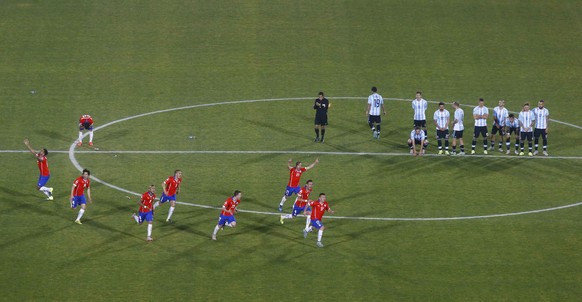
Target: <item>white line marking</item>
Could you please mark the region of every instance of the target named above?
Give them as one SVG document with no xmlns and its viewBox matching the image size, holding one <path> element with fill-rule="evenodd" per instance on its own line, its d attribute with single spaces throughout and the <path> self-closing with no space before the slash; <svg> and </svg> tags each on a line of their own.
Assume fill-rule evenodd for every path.
<svg viewBox="0 0 582 302">
<path fill-rule="evenodd" d="M 519 212 L 476 216 L 472 216 L 429 218 L 384 218 L 362 217 L 325 216 L 329 218 L 342 219 L 367 220 L 411 221 L 429 221 L 477 219 L 512 216 L 544 212 L 574 207 L 582 204 L 582 202 L 557 207 Z M 282 101 L 307 100 L 312 99 L 312 97 L 306 97 L 302 98 L 287 98 L 234 101 L 195 105 L 168 109 L 145 113 L 116 120 L 95 128 L 94 131 L 125 121 L 155 114 L 188 109 L 221 105 L 259 102 Z M 174 151 L 183 154 L 261 154 L 261 152 L 278 153 L 289 153 L 288 151 Z M 356 152 L 352 153 L 348 152 L 325 152 L 297 151 L 291 151 L 290 153 L 305 154 L 323 154 L 346 155 L 403 155 L 403 153 L 374 153 Z M 70 161 L 78 171 L 82 171 L 83 169 L 76 159 L 75 152 L 76 143 L 74 142 L 70 145 L 68 153 Z M 141 196 L 140 194 L 111 184 L 95 177 L 91 176 L 93 180 L 116 190 L 132 195 Z M 180 204 L 210 209 L 218 209 L 217 207 L 183 202 L 176 202 Z M 267 215 L 280 215 L 280 213 L 240 210 L 243 212 Z M 156 154 L 170 151 L 118 151 L 118 153 L 125 152 L 130 152 L 134 153 L 138 152 Z M 366 100 L 363 97 L 336 97 L 330 99 L 351 99 Z M 388 98 L 384 98 L 388 100 L 410 101 L 408 99 Z M 90 151 L 82 153 L 89 153 L 98 152 L 103 153 L 107 152 L 111 153 L 114 151 Z M 485 157 L 484 155 L 471 155 L 466 157 Z M 495 156 L 487 155 L 486 157 L 508 157 L 510 156 Z M 84 133 L 83 138 L 89 134 Z M 557 157 L 545 157 L 548 158 L 559 158 Z M 582 127 L 574 127 L 582 129 Z M 406 153 L 404 155 L 411 156 Z M 575 157 L 574 159 L 580 159 Z"/>
</svg>

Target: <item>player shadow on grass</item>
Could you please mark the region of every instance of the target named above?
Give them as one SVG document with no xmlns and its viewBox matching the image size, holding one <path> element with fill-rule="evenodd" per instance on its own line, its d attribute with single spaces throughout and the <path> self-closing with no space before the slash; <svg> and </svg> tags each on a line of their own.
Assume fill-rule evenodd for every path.
<svg viewBox="0 0 582 302">
<path fill-rule="evenodd" d="M 380 233 L 385 234 L 390 232 L 390 230 L 395 228 L 401 225 L 401 222 L 387 222 L 384 224 L 379 226 L 377 225 L 361 229 L 338 233 L 338 232 L 333 233 L 332 231 L 333 225 L 330 225 L 329 231 L 326 232 L 326 247 L 330 247 L 341 244 L 353 241 L 359 239 L 362 235 L 371 236 L 375 233 Z"/>
<path fill-rule="evenodd" d="M 0 244 L 0 250 L 3 250 L 4 248 L 11 247 L 16 244 L 18 244 L 27 241 L 36 241 L 36 239 L 41 238 L 45 238 L 50 235 L 54 233 L 57 233 L 65 229 L 72 227 L 72 225 L 68 225 L 57 229 L 44 229 L 40 231 L 33 233 L 28 233 L 25 235 L 19 238 L 14 239 L 1 243 Z"/>
<path fill-rule="evenodd" d="M 56 131 L 46 130 L 47 129 L 42 129 L 37 131 L 38 133 L 55 141 L 69 143 L 71 142 L 71 137 L 66 136 Z"/>
</svg>

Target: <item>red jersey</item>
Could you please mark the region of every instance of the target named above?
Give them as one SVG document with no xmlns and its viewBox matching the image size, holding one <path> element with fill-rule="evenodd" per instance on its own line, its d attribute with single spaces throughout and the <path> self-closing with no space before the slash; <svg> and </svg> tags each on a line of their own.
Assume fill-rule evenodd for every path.
<svg viewBox="0 0 582 302">
<path fill-rule="evenodd" d="M 40 173 L 41 176 L 49 176 L 50 174 L 49 167 L 48 169 L 48 164 L 46 156 L 42 156 L 38 154 L 36 155 L 37 159 L 37 163 Z"/>
<path fill-rule="evenodd" d="M 82 196 L 84 193 L 85 188 L 89 188 L 90 186 L 90 179 L 84 179 L 83 176 L 80 176 L 74 181 L 73 186 L 75 187 L 74 190 L 73 195 L 76 196 Z"/>
<path fill-rule="evenodd" d="M 148 192 L 143 193 L 141 199 L 141 204 L 138 212 L 145 213 L 149 212 L 153 210 L 153 203 L 156 196 L 155 194 L 148 191 Z"/>
<path fill-rule="evenodd" d="M 325 211 L 329 211 L 330 209 L 327 201 L 326 201 L 322 203 L 316 200 L 317 201 L 313 201 L 309 202 L 309 206 L 311 206 L 312 210 L 311 216 L 311 220 L 322 220 Z"/>
<path fill-rule="evenodd" d="M 300 207 L 305 207 L 308 201 L 310 195 L 312 191 L 312 189 L 307 189 L 307 187 L 303 187 L 300 191 L 297 198 L 296 197 L 295 206 Z"/>
<path fill-rule="evenodd" d="M 175 176 L 171 176 L 167 178 L 163 183 L 167 192 L 167 196 L 170 196 L 175 195 L 177 190 L 180 185 L 182 180 L 181 178 L 177 179 L 176 180 Z"/>
<path fill-rule="evenodd" d="M 233 197 L 230 197 L 224 202 L 222 212 L 221 210 L 221 215 L 226 216 L 231 216 L 234 214 L 229 212 L 227 211 L 230 211 L 234 212 L 235 209 L 240 202 L 240 200 L 234 200 Z"/>
<path fill-rule="evenodd" d="M 93 124 L 93 118 L 89 115 L 82 115 L 79 120 L 79 123 L 82 124 L 86 123 Z"/>
<path fill-rule="evenodd" d="M 302 173 L 306 171 L 307 169 L 303 167 L 298 170 L 294 167 L 291 167 L 293 168 L 290 168 L 290 175 L 289 180 L 287 186 L 292 187 L 298 187 Z"/>
</svg>

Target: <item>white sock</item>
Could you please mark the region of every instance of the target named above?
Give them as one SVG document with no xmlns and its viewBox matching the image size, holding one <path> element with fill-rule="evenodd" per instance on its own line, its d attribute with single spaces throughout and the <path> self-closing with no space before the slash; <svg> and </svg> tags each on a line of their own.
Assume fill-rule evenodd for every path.
<svg viewBox="0 0 582 302">
<path fill-rule="evenodd" d="M 323 230 L 320 229 L 318 232 L 318 237 L 317 241 L 321 241 L 323 233 Z"/>
<path fill-rule="evenodd" d="M 293 218 L 292 214 L 283 214 L 285 215 L 281 215 L 282 219 L 289 219 Z"/>
<path fill-rule="evenodd" d="M 154 210 L 155 209 L 160 205 L 159 202 L 160 201 L 156 201 L 153 206 Z"/>
<path fill-rule="evenodd" d="M 151 237 L 152 233 L 152 231 L 153 225 L 150 223 L 149 222 L 147 229 L 147 233 L 148 235 L 146 236 Z"/>
<path fill-rule="evenodd" d="M 311 232 L 312 230 L 312 226 L 308 226 L 310 227 L 306 228 L 307 232 Z"/>
<path fill-rule="evenodd" d="M 42 187 L 38 190 L 42 192 L 48 197 L 50 197 L 50 192 L 49 188 L 42 186 L 44 187 Z"/>
<path fill-rule="evenodd" d="M 285 197 L 287 196 L 283 196 L 280 202 L 280 206 L 283 206 L 287 198 Z"/>
<path fill-rule="evenodd" d="M 92 142 L 93 138 L 93 131 L 90 131 L 89 134 L 89 142 Z"/>
<path fill-rule="evenodd" d="M 218 225 L 216 225 L 214 230 L 213 233 L 213 237 L 216 236 L 217 232 L 218 234 L 219 229 L 220 229 Z"/>
<path fill-rule="evenodd" d="M 306 229 L 310 226 L 310 222 L 311 222 L 310 216 L 307 216 L 306 219 Z"/>
<path fill-rule="evenodd" d="M 138 223 L 139 225 L 139 216 L 134 214 L 132 217 L 133 217 L 137 224 Z"/>
<path fill-rule="evenodd" d="M 75 220 L 80 220 L 82 217 L 85 211 L 84 209 L 80 209 L 78 213 L 77 219 Z"/>
<path fill-rule="evenodd" d="M 82 131 L 79 131 L 78 141 L 81 142 L 82 140 L 82 133 L 83 135 Z"/>
<path fill-rule="evenodd" d="M 169 208 L 167 220 L 171 220 L 170 219 L 174 211 L 175 207 L 170 206 L 172 207 Z"/>
</svg>

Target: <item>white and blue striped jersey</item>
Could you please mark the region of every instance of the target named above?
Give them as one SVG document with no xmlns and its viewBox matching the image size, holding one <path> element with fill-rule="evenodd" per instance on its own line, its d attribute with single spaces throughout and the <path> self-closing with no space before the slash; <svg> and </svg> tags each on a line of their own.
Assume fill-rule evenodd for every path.
<svg viewBox="0 0 582 302">
<path fill-rule="evenodd" d="M 383 103 L 383 99 L 382 96 L 377 93 L 374 93 L 368 97 L 368 103 L 370 107 L 369 115 L 378 116 L 382 115 L 381 114 L 382 107 Z"/>
<path fill-rule="evenodd" d="M 518 118 L 520 126 L 520 132 L 532 132 L 532 123 L 535 122 L 535 114 L 531 111 L 521 111 Z"/>
<path fill-rule="evenodd" d="M 536 119 L 535 128 L 538 129 L 545 129 L 548 127 L 547 122 L 548 122 L 547 118 L 549 117 L 549 110 L 545 108 L 545 107 L 541 109 L 537 107 L 533 109 L 533 113 L 535 114 L 535 121 Z"/>
<path fill-rule="evenodd" d="M 473 111 L 473 115 L 488 115 L 489 111 L 487 107 L 483 106 L 483 107 L 476 106 Z M 487 118 L 476 118 L 475 121 L 475 125 L 473 126 L 487 126 Z"/>
<path fill-rule="evenodd" d="M 456 123 L 454 123 L 453 130 L 456 131 L 460 131 L 464 130 L 463 119 L 464 121 L 464 113 L 463 109 L 459 108 L 457 108 L 454 113 L 454 120 L 456 120 Z"/>
<path fill-rule="evenodd" d="M 425 135 L 424 131 L 420 130 L 419 133 L 416 133 L 416 130 L 412 130 L 410 135 L 410 139 L 416 141 L 420 141 L 421 143 L 424 139 L 425 141 Z"/>
<path fill-rule="evenodd" d="M 428 106 L 428 105 L 427 101 L 421 98 L 421 100 L 417 100 L 417 99 L 412 100 L 412 107 L 414 111 L 414 120 L 426 120 L 426 116 L 425 111 L 427 110 Z"/>
<path fill-rule="evenodd" d="M 520 127 L 519 122 L 519 120 L 518 119 L 514 119 L 512 123 L 509 118 L 508 120 L 507 118 L 505 125 L 506 127 L 511 128 L 518 128 Z"/>
<path fill-rule="evenodd" d="M 497 121 L 499 125 L 499 126 L 503 127 L 505 125 L 508 118 L 509 113 L 507 109 L 503 107 L 498 106 L 496 107 L 495 107 L 493 111 L 494 113 L 494 117 Z"/>
<path fill-rule="evenodd" d="M 448 129 L 450 120 L 450 114 L 448 110 L 444 109 L 443 111 L 437 110 L 435 112 L 433 116 L 434 121 L 436 122 L 437 128 L 437 129 L 442 128 Z"/>
</svg>

